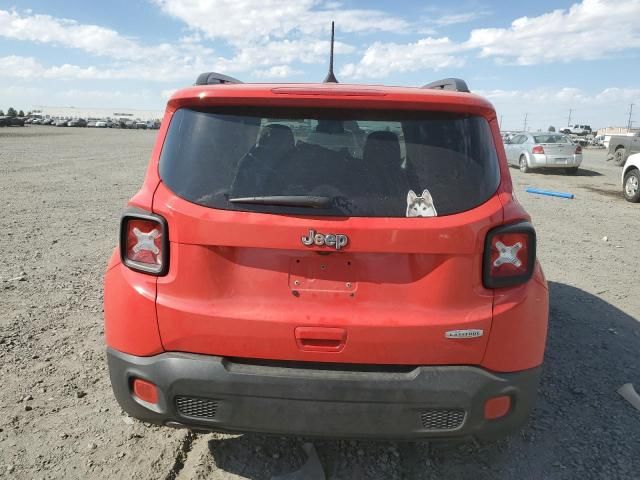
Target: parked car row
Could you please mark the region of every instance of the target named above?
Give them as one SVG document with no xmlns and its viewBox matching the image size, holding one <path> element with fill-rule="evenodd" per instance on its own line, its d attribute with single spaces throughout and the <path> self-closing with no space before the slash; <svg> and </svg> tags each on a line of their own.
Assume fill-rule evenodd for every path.
<svg viewBox="0 0 640 480">
<path fill-rule="evenodd" d="M 24 118 L 20 117 L 0 116 L 0 127 L 19 126 L 24 126 L 25 122 Z"/>
<path fill-rule="evenodd" d="M 22 124 L 43 125 L 50 125 L 60 127 L 116 128 L 131 129 L 159 129 L 160 125 L 160 120 L 149 121 L 137 120 L 111 119 L 91 119 L 87 120 L 82 118 L 76 118 L 72 119 L 66 118 L 46 118 L 30 117 L 22 120 Z"/>
</svg>

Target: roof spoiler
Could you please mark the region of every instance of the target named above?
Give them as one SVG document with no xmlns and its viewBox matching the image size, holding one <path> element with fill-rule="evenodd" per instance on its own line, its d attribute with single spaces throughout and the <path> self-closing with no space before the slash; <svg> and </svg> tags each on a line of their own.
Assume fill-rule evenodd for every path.
<svg viewBox="0 0 640 480">
<path fill-rule="evenodd" d="M 218 73 L 214 72 L 206 72 L 199 75 L 194 85 L 198 86 L 203 85 L 230 84 L 239 84 L 243 83 L 243 82 L 235 78 Z"/>
<path fill-rule="evenodd" d="M 425 85 L 420 88 L 433 89 L 455 91 L 459 92 L 470 93 L 470 91 L 465 81 L 461 79 L 457 78 L 445 78 Z"/>
</svg>

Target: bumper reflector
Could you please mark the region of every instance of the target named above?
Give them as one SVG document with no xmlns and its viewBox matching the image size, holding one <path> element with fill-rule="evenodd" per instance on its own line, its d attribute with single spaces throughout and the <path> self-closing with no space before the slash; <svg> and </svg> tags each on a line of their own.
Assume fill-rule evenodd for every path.
<svg viewBox="0 0 640 480">
<path fill-rule="evenodd" d="M 508 396 L 500 396 L 491 398 L 485 402 L 484 413 L 484 418 L 490 420 L 499 418 L 505 416 L 509 412 L 511 405 L 511 398 Z"/>
<path fill-rule="evenodd" d="M 133 392 L 136 397 L 141 400 L 148 403 L 156 405 L 158 401 L 158 394 L 157 387 L 152 383 L 144 380 L 138 379 L 134 379 L 133 384 Z"/>
</svg>

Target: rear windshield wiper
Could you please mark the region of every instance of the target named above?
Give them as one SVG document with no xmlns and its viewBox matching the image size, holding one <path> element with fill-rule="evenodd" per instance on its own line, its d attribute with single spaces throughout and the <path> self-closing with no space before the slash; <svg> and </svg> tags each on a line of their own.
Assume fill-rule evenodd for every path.
<svg viewBox="0 0 640 480">
<path fill-rule="evenodd" d="M 230 203 L 265 205 L 284 206 L 288 206 L 325 209 L 330 208 L 332 204 L 332 200 L 330 197 L 320 196 L 308 196 L 304 195 L 294 196 L 286 196 L 269 196 L 249 197 L 235 198 L 229 199 Z"/>
</svg>

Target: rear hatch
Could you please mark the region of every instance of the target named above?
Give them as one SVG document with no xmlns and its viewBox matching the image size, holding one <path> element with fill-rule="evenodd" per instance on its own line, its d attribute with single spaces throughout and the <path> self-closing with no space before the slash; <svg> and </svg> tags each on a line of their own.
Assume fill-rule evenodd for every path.
<svg viewBox="0 0 640 480">
<path fill-rule="evenodd" d="M 157 310 L 161 339 L 166 350 L 263 359 L 388 364 L 475 364 L 481 362 L 491 326 L 493 293 L 482 286 L 482 253 L 486 230 L 502 221 L 502 207 L 496 193 L 499 182 L 498 161 L 489 123 L 484 117 L 449 113 L 322 109 L 225 107 L 203 110 L 180 108 L 172 117 L 160 159 L 161 182 L 154 196 L 154 211 L 168 219 L 170 246 L 169 274 L 158 279 Z"/>
</svg>

